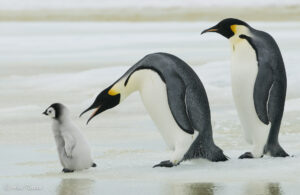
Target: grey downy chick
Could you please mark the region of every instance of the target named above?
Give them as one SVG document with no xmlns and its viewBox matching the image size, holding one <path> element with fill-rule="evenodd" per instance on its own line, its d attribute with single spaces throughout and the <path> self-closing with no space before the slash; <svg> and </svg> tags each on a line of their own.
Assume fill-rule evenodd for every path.
<svg viewBox="0 0 300 195">
<path fill-rule="evenodd" d="M 54 135 L 57 147 L 59 157 L 61 164 L 63 167 L 63 172 L 71 172 L 79 170 L 87 169 L 91 167 L 96 167 L 96 164 L 92 161 L 91 149 L 86 138 L 81 132 L 77 126 L 73 123 L 70 117 L 69 110 L 62 104 L 58 103 L 54 103 L 46 109 L 43 113 L 53 119 L 52 122 L 52 128 Z"/>
</svg>

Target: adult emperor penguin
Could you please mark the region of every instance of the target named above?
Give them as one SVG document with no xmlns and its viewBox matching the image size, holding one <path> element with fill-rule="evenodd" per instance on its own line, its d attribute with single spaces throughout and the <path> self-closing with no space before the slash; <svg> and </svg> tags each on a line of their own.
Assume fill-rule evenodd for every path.
<svg viewBox="0 0 300 195">
<path fill-rule="evenodd" d="M 119 104 L 134 91 L 139 91 L 145 106 L 154 122 L 158 128 L 169 148 L 174 150 L 170 160 L 163 161 L 153 167 L 172 167 L 179 164 L 181 161 L 201 157 L 213 161 L 223 161 L 228 160 L 221 149 L 215 145 L 213 139 L 209 105 L 205 89 L 197 75 L 188 64 L 175 56 L 165 53 L 155 53 L 147 55 L 130 68 L 124 75 L 98 95 L 92 105 L 84 111 L 81 115 L 90 110 L 96 109 L 88 120 L 89 121 L 98 114 Z"/>
<path fill-rule="evenodd" d="M 63 172 L 72 172 L 75 170 L 79 170 L 86 169 L 92 167 L 96 167 L 96 164 L 92 162 L 91 150 L 89 145 L 85 137 L 71 120 L 70 118 L 68 109 L 62 104 L 58 103 L 54 103 L 46 109 L 43 113 L 53 119 L 52 128 L 56 142 L 58 152 L 60 160 L 63 167 Z"/>
<path fill-rule="evenodd" d="M 283 114 L 286 94 L 286 74 L 283 60 L 278 46 L 272 36 L 265 32 L 254 29 L 245 22 L 237 19 L 229 18 L 223 20 L 216 25 L 202 32 L 202 34 L 208 32 L 215 32 L 220 34 L 229 39 L 232 48 L 231 69 L 232 90 L 235 103 L 241 123 L 243 127 L 246 140 L 250 143 L 254 145 L 252 152 L 247 152 L 239 157 L 241 158 L 256 158 L 261 157 L 265 154 L 269 154 L 274 157 L 286 157 L 288 155 L 279 144 L 278 137 Z"/>
</svg>

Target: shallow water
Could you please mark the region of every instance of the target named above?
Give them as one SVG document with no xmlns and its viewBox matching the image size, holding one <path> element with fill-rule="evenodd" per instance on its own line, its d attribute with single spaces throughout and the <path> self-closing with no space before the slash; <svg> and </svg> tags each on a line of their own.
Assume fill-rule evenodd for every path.
<svg viewBox="0 0 300 195">
<path fill-rule="evenodd" d="M 280 137 L 281 144 L 293 157 L 278 159 L 268 157 L 254 160 L 236 160 L 240 154 L 252 148 L 244 141 L 239 121 L 234 107 L 231 93 L 229 60 L 230 50 L 228 41 L 215 34 L 199 35 L 202 30 L 212 25 L 216 22 L 186 23 L 53 23 L 0 23 L 0 125 L 0 168 L 0 193 L 41 194 L 63 194 L 70 190 L 83 194 L 97 194 L 101 191 L 106 194 L 126 192 L 128 194 L 202 194 L 294 194 L 299 190 L 300 174 L 300 99 L 299 80 L 300 24 L 291 22 L 287 23 L 251 23 L 253 27 L 264 29 L 272 34 L 280 46 L 286 65 L 288 80 L 288 89 L 286 107 Z M 200 77 L 207 91 L 212 112 L 212 118 L 215 141 L 231 159 L 227 162 L 213 163 L 203 160 L 185 162 L 171 169 L 151 168 L 154 164 L 167 159 L 170 154 L 159 133 L 145 110 L 138 94 L 134 94 L 117 107 L 98 116 L 87 127 L 85 123 L 89 114 L 79 119 L 78 114 L 87 107 L 98 93 L 121 76 L 127 69 L 146 54 L 159 51 L 173 53 L 189 63 Z M 62 102 L 70 108 L 73 118 L 91 142 L 97 168 L 69 174 L 62 175 L 49 120 L 40 114 L 53 102 Z"/>
</svg>

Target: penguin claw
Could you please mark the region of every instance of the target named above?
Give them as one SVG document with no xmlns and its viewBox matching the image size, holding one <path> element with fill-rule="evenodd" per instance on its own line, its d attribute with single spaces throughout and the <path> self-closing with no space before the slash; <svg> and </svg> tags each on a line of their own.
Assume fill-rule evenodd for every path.
<svg viewBox="0 0 300 195">
<path fill-rule="evenodd" d="M 74 170 L 66 169 L 68 168 L 63 168 L 62 172 L 66 173 L 70 173 L 75 171 Z"/>
<path fill-rule="evenodd" d="M 254 158 L 251 152 L 246 152 L 240 156 L 239 159 L 249 159 Z"/>
<path fill-rule="evenodd" d="M 158 164 L 154 165 L 153 168 L 158 167 L 168 167 L 169 168 L 174 166 L 174 165 L 171 161 L 167 160 L 168 161 L 163 161 Z"/>
</svg>

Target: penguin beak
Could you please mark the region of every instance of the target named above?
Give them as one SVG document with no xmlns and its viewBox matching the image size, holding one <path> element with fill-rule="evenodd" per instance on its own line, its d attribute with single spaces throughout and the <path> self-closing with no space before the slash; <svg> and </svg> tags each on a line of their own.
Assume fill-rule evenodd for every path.
<svg viewBox="0 0 300 195">
<path fill-rule="evenodd" d="M 47 115 L 48 115 L 45 110 L 42 114 Z"/>
<path fill-rule="evenodd" d="M 100 106 L 96 108 L 92 106 L 90 107 L 81 113 L 79 117 L 80 117 L 87 112 L 93 109 L 96 109 L 93 113 L 88 120 L 86 124 L 88 124 L 92 118 L 93 118 L 103 110 L 99 109 L 102 107 Z"/>
<path fill-rule="evenodd" d="M 201 34 L 203 34 L 207 32 L 218 32 L 218 27 L 216 26 L 218 25 L 214 26 L 201 32 Z"/>
</svg>

